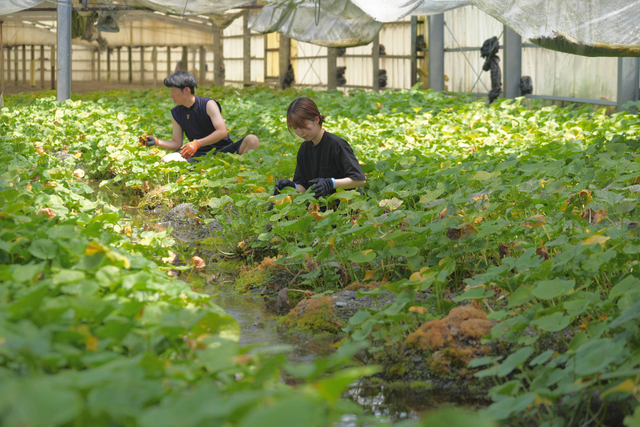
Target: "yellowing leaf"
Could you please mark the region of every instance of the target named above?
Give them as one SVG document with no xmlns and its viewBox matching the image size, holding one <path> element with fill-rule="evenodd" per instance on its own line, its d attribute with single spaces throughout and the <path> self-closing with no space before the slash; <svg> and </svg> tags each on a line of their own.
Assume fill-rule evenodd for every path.
<svg viewBox="0 0 640 427">
<path fill-rule="evenodd" d="M 374 277 L 375 273 L 373 272 L 375 271 L 370 270 L 366 271 L 365 276 L 363 280 L 365 281 L 370 280 Z"/>
<path fill-rule="evenodd" d="M 193 256 L 191 260 L 192 264 L 194 265 L 196 269 L 201 269 L 205 268 L 206 264 L 204 260 L 201 258 L 197 256 Z"/>
<path fill-rule="evenodd" d="M 77 169 L 75 170 L 74 170 L 73 174 L 76 178 L 80 179 L 84 177 L 85 176 L 85 172 L 81 169 Z"/>
<path fill-rule="evenodd" d="M 394 197 L 395 198 L 389 199 L 385 199 L 380 201 L 379 204 L 380 207 L 386 207 L 390 209 L 390 210 L 394 210 L 401 206 L 404 202 L 400 200 Z"/>
<path fill-rule="evenodd" d="M 593 235 L 584 240 L 581 244 L 583 245 L 600 244 L 604 250 L 605 244 L 605 242 L 610 239 L 610 237 L 599 235 Z"/>
<path fill-rule="evenodd" d="M 634 393 L 637 386 L 637 377 L 635 382 L 631 378 L 624 381 L 618 385 L 607 390 L 600 396 L 604 398 L 607 395 L 615 392 L 619 392 Z"/>
<path fill-rule="evenodd" d="M 85 250 L 85 254 L 89 256 L 100 252 L 104 252 L 104 246 L 101 244 L 97 242 L 94 241 L 90 243 L 89 244 Z"/>
<path fill-rule="evenodd" d="M 410 312 L 420 314 L 425 314 L 427 311 L 425 307 L 419 306 L 413 306 L 409 308 L 409 310 Z"/>
<path fill-rule="evenodd" d="M 273 182 L 274 179 L 272 175 L 268 176 L 265 180 L 265 181 L 270 183 Z"/>
<path fill-rule="evenodd" d="M 95 351 L 98 349 L 98 345 L 99 341 L 97 337 L 91 336 L 87 338 L 86 345 L 87 350 L 91 351 Z"/>
<path fill-rule="evenodd" d="M 245 179 L 245 177 L 243 176 L 237 176 L 236 179 L 237 183 L 243 183 Z"/>
</svg>

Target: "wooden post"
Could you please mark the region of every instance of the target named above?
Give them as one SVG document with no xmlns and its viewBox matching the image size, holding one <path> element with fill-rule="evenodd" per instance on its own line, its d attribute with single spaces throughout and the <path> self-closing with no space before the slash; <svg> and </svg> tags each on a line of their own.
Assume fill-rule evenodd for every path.
<svg viewBox="0 0 640 427">
<path fill-rule="evenodd" d="M 113 50 L 113 48 L 108 47 L 107 50 L 107 80 L 110 84 L 111 82 L 111 53 Z"/>
<path fill-rule="evenodd" d="M 101 57 L 100 50 L 98 50 L 96 51 L 97 57 L 97 81 L 100 81 L 101 79 Z"/>
<path fill-rule="evenodd" d="M 335 48 L 327 48 L 327 90 L 330 91 L 337 89 L 337 53 Z"/>
<path fill-rule="evenodd" d="M 251 81 L 251 32 L 248 26 L 249 22 L 249 15 L 245 14 L 243 18 L 243 76 L 244 86 L 249 86 Z"/>
<path fill-rule="evenodd" d="M 156 88 L 157 86 L 157 47 L 153 46 L 152 52 L 153 66 L 153 87 Z"/>
<path fill-rule="evenodd" d="M 224 56 L 222 34 L 222 30 L 213 22 L 213 43 L 214 65 L 214 85 L 219 86 L 224 86 L 225 75 L 224 68 Z"/>
<path fill-rule="evenodd" d="M 140 68 L 141 72 L 140 83 L 143 84 L 144 84 L 145 78 L 145 70 L 144 63 L 145 65 L 144 56 L 144 46 L 141 46 L 140 49 Z"/>
<path fill-rule="evenodd" d="M 121 46 L 118 46 L 117 49 L 117 81 L 120 82 L 121 82 Z"/>
<path fill-rule="evenodd" d="M 26 63 L 26 45 L 22 45 L 22 82 L 23 86 L 27 86 L 26 68 L 27 70 Z"/>
<path fill-rule="evenodd" d="M 171 56 L 171 47 L 169 46 L 167 46 L 167 52 L 166 56 L 167 64 L 167 76 L 171 74 L 172 73 Z"/>
<path fill-rule="evenodd" d="M 132 67 L 132 48 L 131 46 L 127 46 L 128 52 L 128 80 L 129 84 L 132 84 L 133 80 Z"/>
<path fill-rule="evenodd" d="M 279 85 L 280 89 L 284 89 L 284 82 L 285 76 L 287 72 L 290 61 L 290 57 L 291 45 L 290 39 L 282 34 L 279 34 L 280 41 L 279 46 Z"/>
<path fill-rule="evenodd" d="M 45 87 L 45 49 L 44 45 L 41 45 L 40 50 L 40 73 L 41 89 L 44 89 Z"/>
<path fill-rule="evenodd" d="M 51 66 L 51 77 L 50 81 L 51 85 L 51 89 L 54 90 L 56 89 L 56 49 L 55 45 L 52 45 L 51 48 L 50 56 L 51 56 L 50 62 Z"/>
<path fill-rule="evenodd" d="M 30 85 L 31 87 L 35 87 L 35 46 L 31 44 L 30 68 Z"/>
<path fill-rule="evenodd" d="M 263 80 L 266 84 L 267 80 L 268 72 L 268 34 L 264 34 L 264 38 L 263 42 L 264 46 L 264 55 L 263 68 L 264 66 L 263 75 Z"/>
<path fill-rule="evenodd" d="M 373 41 L 372 46 L 372 52 L 373 74 L 373 84 L 372 86 L 374 91 L 378 92 L 380 90 L 379 83 L 379 78 L 380 62 L 379 60 L 380 56 L 379 54 L 380 52 L 379 35 L 376 35 Z"/>
<path fill-rule="evenodd" d="M 199 84 L 202 86 L 204 86 L 206 79 L 206 52 L 204 46 L 199 47 Z"/>
</svg>

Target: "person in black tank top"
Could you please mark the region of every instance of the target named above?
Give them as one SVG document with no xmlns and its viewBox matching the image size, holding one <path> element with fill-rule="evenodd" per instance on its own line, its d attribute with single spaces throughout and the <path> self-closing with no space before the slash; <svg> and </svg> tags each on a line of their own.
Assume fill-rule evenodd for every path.
<svg viewBox="0 0 640 427">
<path fill-rule="evenodd" d="M 220 153 L 231 153 L 244 154 L 259 147 L 259 140 L 255 135 L 250 134 L 235 142 L 230 139 L 221 113 L 222 109 L 219 102 L 210 98 L 195 96 L 196 79 L 186 71 L 176 71 L 165 79 L 164 84 L 171 90 L 171 98 L 177 105 L 171 110 L 173 129 L 171 140 L 161 140 L 151 135 L 145 137 L 140 143 L 149 147 L 157 146 L 170 150 L 180 150 L 163 157 L 161 161 L 166 162 L 175 160 L 193 162 L 195 158 L 202 156 L 213 150 L 215 154 Z M 187 137 L 187 143 L 183 145 L 183 134 Z"/>
</svg>

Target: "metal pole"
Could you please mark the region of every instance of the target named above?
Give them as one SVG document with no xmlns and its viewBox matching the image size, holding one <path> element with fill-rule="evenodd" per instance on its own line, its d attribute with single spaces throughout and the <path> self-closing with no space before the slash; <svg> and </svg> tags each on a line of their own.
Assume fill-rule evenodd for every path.
<svg viewBox="0 0 640 427">
<path fill-rule="evenodd" d="M 107 62 L 107 82 L 111 83 L 112 79 L 111 78 L 111 65 L 110 58 L 112 50 L 112 48 L 107 48 L 106 58 Z"/>
<path fill-rule="evenodd" d="M 444 14 L 429 15 L 429 45 L 428 49 L 429 59 L 429 86 L 435 91 L 444 91 Z"/>
<path fill-rule="evenodd" d="M 57 67 L 58 71 L 57 98 L 58 102 L 64 101 L 70 98 L 71 88 L 71 13 L 72 9 L 71 4 L 71 0 L 58 0 L 57 15 Z"/>
<path fill-rule="evenodd" d="M 417 52 L 416 48 L 417 30 L 417 16 L 411 16 L 411 40 L 410 47 L 411 51 L 410 84 L 412 88 L 417 82 Z"/>
<path fill-rule="evenodd" d="M 117 81 L 120 82 L 121 82 L 121 46 L 118 46 L 117 49 Z"/>
<path fill-rule="evenodd" d="M 91 79 L 92 81 L 96 81 L 96 50 L 93 50 L 91 53 Z"/>
<path fill-rule="evenodd" d="M 169 46 L 167 46 L 167 76 L 171 74 L 172 73 L 171 58 L 171 47 Z"/>
<path fill-rule="evenodd" d="M 639 101 L 640 65 L 640 58 L 624 57 L 620 57 L 618 60 L 618 76 L 617 99 L 617 107 L 618 111 L 627 110 L 622 106 L 629 101 Z"/>
<path fill-rule="evenodd" d="M 180 63 L 180 69 L 185 71 L 189 71 L 189 67 L 188 60 L 189 59 L 188 54 L 188 48 L 187 46 L 183 46 L 182 51 L 182 55 Z"/>
<path fill-rule="evenodd" d="M 41 45 L 40 50 L 40 69 L 41 73 L 40 74 L 41 85 L 41 89 L 45 89 L 45 49 L 44 45 Z"/>
<path fill-rule="evenodd" d="M 202 87 L 205 83 L 206 77 L 206 54 L 205 49 L 202 45 L 199 49 L 199 83 Z"/>
<path fill-rule="evenodd" d="M 52 90 L 56 89 L 56 57 L 56 48 L 53 44 L 50 48 L 51 60 L 50 58 L 51 72 L 51 88 Z"/>
<path fill-rule="evenodd" d="M 521 96 L 520 86 L 522 53 L 522 43 L 521 36 L 507 26 L 504 26 L 504 74 L 504 85 L 503 89 L 505 98 L 513 98 Z"/>
<path fill-rule="evenodd" d="M 26 60 L 26 45 L 22 45 L 22 82 L 23 86 L 26 86 L 27 84 L 26 69 L 27 71 Z"/>
<path fill-rule="evenodd" d="M 31 44 L 30 70 L 30 85 L 31 87 L 35 87 L 35 46 Z"/>
<path fill-rule="evenodd" d="M 4 94 L 4 79 L 5 81 L 4 74 L 4 51 L 3 38 L 2 31 L 3 21 L 0 20 L 0 94 Z"/>
<path fill-rule="evenodd" d="M 283 35 L 284 34 L 279 34 L 280 41 L 279 52 L 279 73 L 280 89 L 284 89 L 284 79 L 287 72 L 290 62 L 291 40 L 290 38 Z"/>
<path fill-rule="evenodd" d="M 153 87 L 156 88 L 157 86 L 157 47 L 153 46 L 152 52 L 153 68 Z"/>
<path fill-rule="evenodd" d="M 337 85 L 337 53 L 335 48 L 327 48 L 327 90 L 331 91 L 336 89 Z"/>
<path fill-rule="evenodd" d="M 97 81 L 100 81 L 101 79 L 101 55 L 100 50 L 98 50 L 96 51 L 97 59 Z"/>
<path fill-rule="evenodd" d="M 219 86 L 224 86 L 224 56 L 222 34 L 222 30 L 213 22 L 213 43 L 214 65 L 214 85 Z"/>
<path fill-rule="evenodd" d="M 374 91 L 378 92 L 380 89 L 379 85 L 380 55 L 379 56 L 380 51 L 379 34 L 375 36 L 372 45 L 372 49 L 373 79 L 373 83 L 372 87 Z"/>
<path fill-rule="evenodd" d="M 249 15 L 245 14 L 243 18 L 243 76 L 244 86 L 250 85 L 251 79 L 251 32 L 248 26 L 249 22 Z"/>
<path fill-rule="evenodd" d="M 127 46 L 128 52 L 128 83 L 131 84 L 132 84 L 133 80 L 132 67 L 132 48 L 131 46 Z"/>
<path fill-rule="evenodd" d="M 19 50 L 18 46 L 15 46 L 14 51 L 14 69 L 15 67 L 14 74 L 14 86 L 18 86 L 19 78 L 19 64 L 18 60 Z"/>
<path fill-rule="evenodd" d="M 268 69 L 268 50 L 267 52 L 268 46 L 268 34 L 264 34 L 263 43 L 264 47 L 263 74 L 263 82 L 267 83 Z"/>
<path fill-rule="evenodd" d="M 140 46 L 140 67 L 141 71 L 140 84 L 144 86 L 145 76 L 145 72 L 144 63 L 145 65 L 144 56 L 144 46 Z"/>
</svg>

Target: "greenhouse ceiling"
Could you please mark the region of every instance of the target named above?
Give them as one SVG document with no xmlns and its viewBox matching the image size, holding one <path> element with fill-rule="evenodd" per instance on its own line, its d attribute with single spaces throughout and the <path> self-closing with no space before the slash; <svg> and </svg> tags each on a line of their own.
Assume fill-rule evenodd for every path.
<svg viewBox="0 0 640 427">
<path fill-rule="evenodd" d="M 101 13 L 116 13 L 119 19 L 172 19 L 166 17 L 173 15 L 186 16 L 197 15 L 220 19 L 225 12 L 239 8 L 250 8 L 250 29 L 264 33 L 277 31 L 294 39 L 327 46 L 353 46 L 367 44 L 375 37 L 385 22 L 393 22 L 410 15 L 432 15 L 459 7 L 473 5 L 502 22 L 526 39 L 545 48 L 587 56 L 640 56 L 640 27 L 636 24 L 640 16 L 640 3 L 636 0 L 566 0 L 558 3 L 545 0 L 458 0 L 293 0 L 263 1 L 258 7 L 254 1 L 240 0 L 115 0 L 105 1 L 86 0 L 74 3 L 78 9 L 92 10 L 101 9 Z M 0 20 L 24 20 L 26 13 L 54 17 L 56 2 L 36 0 L 11 0 L 0 3 Z M 166 14 L 134 14 L 136 8 Z"/>
</svg>

